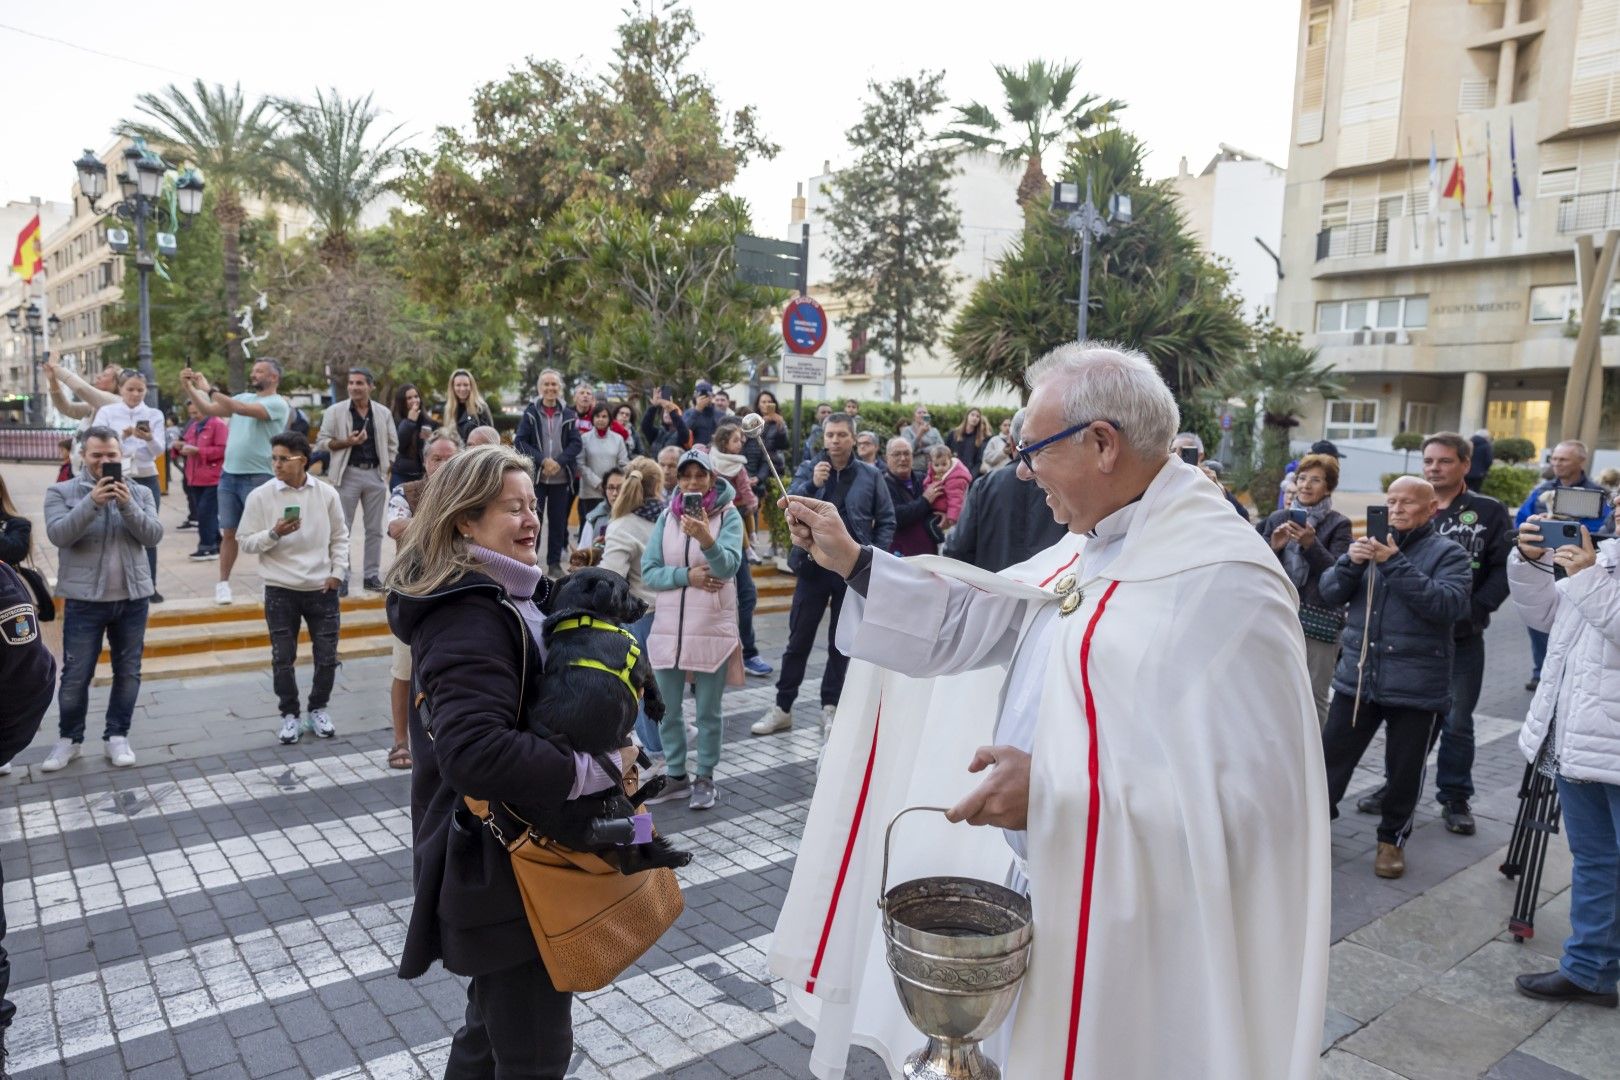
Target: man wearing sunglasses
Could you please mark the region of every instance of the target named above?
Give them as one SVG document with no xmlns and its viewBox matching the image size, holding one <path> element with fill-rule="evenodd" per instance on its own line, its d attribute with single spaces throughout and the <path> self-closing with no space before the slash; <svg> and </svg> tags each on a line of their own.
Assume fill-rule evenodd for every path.
<svg viewBox="0 0 1620 1080">
<path fill-rule="evenodd" d="M 1032 900 L 1034 955 L 1012 1018 L 985 1046 L 1007 1077 L 1162 1078 L 1186 1073 L 1251 1080 L 1310 1080 L 1315 1076 L 1324 1011 L 1330 914 L 1330 858 L 1324 766 L 1293 589 L 1267 545 L 1235 515 L 1203 473 L 1167 451 L 1179 425 L 1176 403 L 1154 365 L 1140 354 L 1101 345 L 1064 345 L 1030 368 L 1031 397 L 1017 450 L 1018 475 L 1039 487 L 1065 538 L 999 575 L 940 559 L 903 560 L 852 539 L 830 505 L 801 495 L 784 499 L 794 542 L 849 585 L 837 645 L 858 661 L 851 667 L 769 962 L 819 1029 L 812 1060 L 841 1061 L 852 1037 L 904 1055 L 915 1041 L 888 983 L 880 921 L 868 911 L 883 869 L 884 831 L 905 806 L 949 806 L 947 820 L 1000 829 L 965 829 L 919 815 L 901 820 L 890 881 L 945 873 L 1004 883 Z M 1175 1038 L 1163 1038 L 1163 1016 L 1175 1016 Z"/>
</svg>

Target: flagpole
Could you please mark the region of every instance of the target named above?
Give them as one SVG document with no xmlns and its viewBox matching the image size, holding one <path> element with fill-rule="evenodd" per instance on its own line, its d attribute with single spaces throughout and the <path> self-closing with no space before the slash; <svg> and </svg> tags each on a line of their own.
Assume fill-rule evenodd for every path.
<svg viewBox="0 0 1620 1080">
<path fill-rule="evenodd" d="M 1494 191 L 1492 175 L 1492 158 L 1490 148 L 1490 127 L 1487 121 L 1485 128 L 1486 143 L 1485 166 L 1486 206 L 1488 226 L 1488 240 L 1494 243 Z"/>
<path fill-rule="evenodd" d="M 1515 210 L 1516 228 L 1516 237 L 1522 240 L 1522 215 L 1520 203 L 1520 187 L 1517 168 L 1515 127 L 1510 115 L 1510 157 L 1511 191 Z"/>
<path fill-rule="evenodd" d="M 1412 165 L 1413 153 L 1411 136 L 1408 134 L 1408 148 L 1406 178 L 1407 183 L 1406 194 L 1406 200 L 1410 200 L 1412 188 Z M 1419 247 L 1418 228 L 1410 228 L 1413 250 L 1417 251 Z"/>
<path fill-rule="evenodd" d="M 1458 202 L 1462 220 L 1463 239 L 1465 246 L 1470 243 L 1468 232 L 1468 217 L 1466 209 L 1466 184 L 1465 179 L 1460 184 L 1458 191 Z M 1457 162 L 1460 169 L 1462 168 L 1463 153 L 1460 135 L 1460 123 L 1454 121 L 1454 131 L 1456 139 L 1458 157 Z M 1465 178 L 1465 169 L 1462 174 Z"/>
<path fill-rule="evenodd" d="M 1443 216 L 1440 209 L 1441 199 L 1438 170 L 1438 164 L 1435 134 L 1431 128 L 1431 144 L 1429 186 L 1428 198 L 1430 215 L 1434 221 L 1437 247 L 1442 249 L 1446 246 L 1443 227 Z"/>
</svg>

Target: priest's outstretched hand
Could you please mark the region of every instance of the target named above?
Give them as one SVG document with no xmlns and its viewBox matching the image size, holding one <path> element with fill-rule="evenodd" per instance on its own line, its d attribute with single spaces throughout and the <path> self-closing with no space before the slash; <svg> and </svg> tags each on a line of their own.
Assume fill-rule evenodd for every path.
<svg viewBox="0 0 1620 1080">
<path fill-rule="evenodd" d="M 860 552 L 860 545 L 850 534 L 835 506 L 828 502 L 797 495 L 788 495 L 777 504 L 784 509 L 794 545 L 806 550 L 818 565 L 847 578 L 854 569 Z"/>
<path fill-rule="evenodd" d="M 990 767 L 991 772 L 983 782 L 948 811 L 946 815 L 951 822 L 965 821 L 972 825 L 986 825 L 1012 830 L 1023 830 L 1027 828 L 1030 774 L 1030 754 L 1011 746 L 997 745 L 978 748 L 968 768 L 969 772 L 978 773 Z"/>
</svg>

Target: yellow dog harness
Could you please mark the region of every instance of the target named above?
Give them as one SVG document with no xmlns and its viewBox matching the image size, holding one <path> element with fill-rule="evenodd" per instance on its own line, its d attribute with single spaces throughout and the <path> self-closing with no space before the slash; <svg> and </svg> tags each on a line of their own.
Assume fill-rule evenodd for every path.
<svg viewBox="0 0 1620 1080">
<path fill-rule="evenodd" d="M 623 667 L 616 669 L 592 658 L 578 658 L 568 661 L 569 666 L 585 667 L 609 673 L 619 679 L 635 698 L 639 698 L 639 692 L 630 677 L 641 654 L 640 645 L 632 633 L 615 623 L 585 614 L 561 620 L 551 628 L 553 633 L 582 628 L 609 630 L 620 634 L 629 639 L 628 651 Z"/>
</svg>

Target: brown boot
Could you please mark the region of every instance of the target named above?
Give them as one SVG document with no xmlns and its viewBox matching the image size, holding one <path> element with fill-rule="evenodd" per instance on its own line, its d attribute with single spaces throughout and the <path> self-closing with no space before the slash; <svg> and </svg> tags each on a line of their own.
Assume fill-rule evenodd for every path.
<svg viewBox="0 0 1620 1080">
<path fill-rule="evenodd" d="M 1376 876 L 1387 879 L 1396 879 L 1403 876 L 1405 868 L 1404 853 L 1402 848 L 1394 844 L 1378 842 L 1374 866 Z"/>
</svg>

